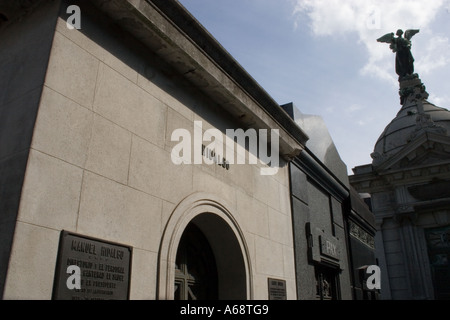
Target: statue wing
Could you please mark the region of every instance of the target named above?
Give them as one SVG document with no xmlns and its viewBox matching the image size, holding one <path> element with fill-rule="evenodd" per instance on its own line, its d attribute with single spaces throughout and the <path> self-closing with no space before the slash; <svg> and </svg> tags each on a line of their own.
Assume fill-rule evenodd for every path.
<svg viewBox="0 0 450 320">
<path fill-rule="evenodd" d="M 378 42 L 391 43 L 394 38 L 394 34 L 393 32 L 391 33 L 385 34 L 385 35 L 377 39 Z"/>
<path fill-rule="evenodd" d="M 405 31 L 405 35 L 404 35 L 406 39 L 411 40 L 411 39 L 415 34 L 419 33 L 420 30 L 418 29 L 409 29 Z"/>
</svg>

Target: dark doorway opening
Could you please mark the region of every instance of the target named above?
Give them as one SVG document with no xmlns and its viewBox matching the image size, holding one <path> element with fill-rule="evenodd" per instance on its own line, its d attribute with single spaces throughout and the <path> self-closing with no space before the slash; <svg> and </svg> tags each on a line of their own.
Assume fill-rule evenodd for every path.
<svg viewBox="0 0 450 320">
<path fill-rule="evenodd" d="M 181 238 L 176 257 L 175 278 L 174 296 L 175 300 L 214 300 L 218 299 L 218 279 L 216 261 L 210 245 L 207 239 L 203 233 L 196 225 L 191 222 L 186 228 Z"/>
<path fill-rule="evenodd" d="M 316 265 L 315 268 L 316 292 L 316 299 L 321 300 L 335 300 L 340 299 L 339 295 L 338 282 L 338 274 L 337 269 L 326 267 L 327 266 Z"/>
<path fill-rule="evenodd" d="M 438 300 L 450 300 L 450 226 L 436 228 L 426 229 L 425 232 L 427 242 L 428 252 L 431 268 L 433 280 L 435 299 Z"/>
</svg>

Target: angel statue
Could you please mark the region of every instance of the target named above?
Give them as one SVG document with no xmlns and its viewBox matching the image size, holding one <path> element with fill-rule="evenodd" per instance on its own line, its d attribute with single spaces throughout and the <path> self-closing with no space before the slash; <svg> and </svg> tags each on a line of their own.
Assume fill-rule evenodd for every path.
<svg viewBox="0 0 450 320">
<path fill-rule="evenodd" d="M 396 55 L 396 72 L 399 76 L 399 80 L 400 79 L 407 75 L 412 75 L 414 71 L 414 59 L 411 53 L 411 38 L 420 31 L 417 29 L 410 29 L 406 30 L 402 38 L 403 32 L 400 28 L 396 33 L 398 37 L 394 37 L 394 33 L 389 33 L 376 40 L 379 42 L 389 43 L 392 50 Z"/>
</svg>

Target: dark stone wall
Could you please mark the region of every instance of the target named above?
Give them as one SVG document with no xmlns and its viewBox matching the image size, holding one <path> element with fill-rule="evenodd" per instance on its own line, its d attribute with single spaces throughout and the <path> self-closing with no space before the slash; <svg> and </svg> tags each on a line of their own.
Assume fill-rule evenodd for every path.
<svg viewBox="0 0 450 320">
<path fill-rule="evenodd" d="M 13 19 L 9 23 L 3 24 L 0 30 L 0 168 L 0 298 L 3 297 L 3 292 L 20 201 L 21 192 L 37 113 L 47 68 L 59 7 L 59 1 L 45 1 L 36 8 L 29 8 L 24 12 L 18 12 L 17 15 L 24 14 L 20 19 Z"/>
<path fill-rule="evenodd" d="M 360 268 L 370 265 L 376 265 L 375 250 L 368 247 L 360 241 L 350 236 L 349 239 L 349 244 L 351 251 L 351 253 L 353 280 L 354 299 L 358 300 L 367 299 L 367 297 L 364 297 L 364 289 L 365 287 L 363 282 L 364 280 L 361 273 Z"/>
<path fill-rule="evenodd" d="M 304 163 L 295 160 L 290 166 L 291 197 L 296 275 L 297 285 L 297 295 L 299 300 L 309 300 L 316 299 L 316 292 L 315 269 L 318 264 L 322 265 L 324 261 L 317 261 L 318 256 L 313 251 L 318 252 L 319 245 L 317 236 L 311 236 L 308 226 L 314 229 L 319 228 L 328 237 L 336 237 L 339 241 L 339 249 L 341 253 L 340 259 L 333 268 L 337 272 L 339 279 L 339 298 L 346 299 L 351 299 L 350 284 L 350 275 L 347 266 L 347 251 L 342 208 L 345 195 L 340 188 L 331 189 L 327 187 L 333 184 L 332 180 L 324 181 L 325 175 L 318 178 L 323 172 L 308 163 Z M 341 194 L 337 199 L 333 194 Z M 315 249 L 311 249 L 312 242 Z"/>
</svg>

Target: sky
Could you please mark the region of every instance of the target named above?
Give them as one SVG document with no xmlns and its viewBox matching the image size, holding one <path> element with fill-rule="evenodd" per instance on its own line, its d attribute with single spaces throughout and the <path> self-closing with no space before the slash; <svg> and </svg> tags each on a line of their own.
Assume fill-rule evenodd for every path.
<svg viewBox="0 0 450 320">
<path fill-rule="evenodd" d="M 178 0 L 265 90 L 279 105 L 291 102 L 303 113 L 322 116 L 341 157 L 351 175 L 353 167 L 372 163 L 370 155 L 379 136 L 401 108 L 398 92 L 399 86 L 395 69 L 395 55 L 389 48 L 389 44 L 375 41 L 381 36 L 398 30 L 417 29 L 421 30 L 412 39 L 412 53 L 415 59 L 415 69 L 430 95 L 427 101 L 450 110 L 450 0 L 226 0 Z"/>
</svg>

